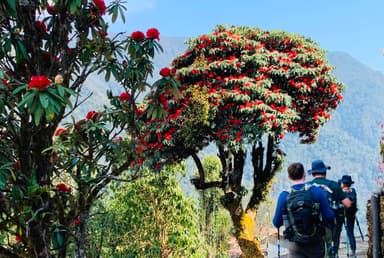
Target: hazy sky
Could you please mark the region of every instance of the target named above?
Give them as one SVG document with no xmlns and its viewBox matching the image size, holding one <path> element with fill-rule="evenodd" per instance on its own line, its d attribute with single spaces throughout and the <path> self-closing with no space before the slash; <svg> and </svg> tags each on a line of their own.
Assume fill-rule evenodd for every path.
<svg viewBox="0 0 384 258">
<path fill-rule="evenodd" d="M 267 0 L 188 0 L 127 0 L 126 23 L 113 25 L 113 31 L 124 31 L 130 33 L 136 30 L 141 30 L 145 32 L 148 28 L 155 27 L 160 31 L 160 37 L 195 37 L 202 34 L 210 33 L 217 24 L 256 26 L 265 30 L 283 30 L 304 35 L 319 43 L 320 47 L 330 51 L 342 51 L 348 53 L 363 63 L 380 72 L 384 72 L 384 57 L 382 53 L 384 46 L 384 0 Z"/>
</svg>

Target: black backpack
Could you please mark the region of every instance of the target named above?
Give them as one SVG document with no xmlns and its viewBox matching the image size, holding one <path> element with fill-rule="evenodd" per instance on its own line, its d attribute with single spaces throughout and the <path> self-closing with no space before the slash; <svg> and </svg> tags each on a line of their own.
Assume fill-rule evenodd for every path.
<svg viewBox="0 0 384 258">
<path fill-rule="evenodd" d="M 319 241 L 324 233 L 324 229 L 321 222 L 320 209 L 320 205 L 314 199 L 310 189 L 313 185 L 305 184 L 302 189 L 298 190 L 290 189 L 287 198 L 287 212 L 284 216 L 285 229 L 283 233 L 285 238 L 291 241 L 302 243 L 309 243 Z"/>
<path fill-rule="evenodd" d="M 334 193 L 332 189 L 331 189 L 329 185 L 314 183 L 311 184 L 314 186 L 316 186 L 322 188 L 322 190 L 326 192 L 328 200 L 329 205 L 332 210 L 333 210 L 337 223 L 340 224 L 344 223 L 344 219 L 345 213 L 343 204 L 341 202 L 334 199 Z"/>
</svg>

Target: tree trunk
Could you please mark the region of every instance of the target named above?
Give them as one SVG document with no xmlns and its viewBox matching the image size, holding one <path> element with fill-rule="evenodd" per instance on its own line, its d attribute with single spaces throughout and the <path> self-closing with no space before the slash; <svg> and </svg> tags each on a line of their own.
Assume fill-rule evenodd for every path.
<svg viewBox="0 0 384 258">
<path fill-rule="evenodd" d="M 245 211 L 240 211 L 239 214 L 231 214 L 232 221 L 235 228 L 235 236 L 241 249 L 244 258 L 260 258 L 264 257 L 261 250 L 261 246 L 260 241 L 256 240 L 254 232 L 255 224 L 256 210 L 249 210 Z"/>
<path fill-rule="evenodd" d="M 86 257 L 87 243 L 87 235 L 86 226 L 89 219 L 89 211 L 83 211 L 80 215 L 80 222 L 76 230 L 76 258 L 84 258 Z"/>
</svg>

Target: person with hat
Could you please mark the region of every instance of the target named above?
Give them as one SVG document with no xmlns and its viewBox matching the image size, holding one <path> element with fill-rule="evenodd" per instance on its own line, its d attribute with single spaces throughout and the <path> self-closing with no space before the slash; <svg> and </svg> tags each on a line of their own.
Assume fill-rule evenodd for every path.
<svg viewBox="0 0 384 258">
<path fill-rule="evenodd" d="M 331 169 L 331 166 L 326 166 L 322 160 L 314 160 L 312 163 L 312 168 L 307 173 L 312 174 L 313 178 L 312 183 L 321 187 L 326 191 L 328 195 L 328 199 L 330 206 L 333 210 L 336 216 L 335 223 L 325 223 L 325 233 L 324 238 L 326 249 L 326 257 L 332 258 L 337 257 L 339 246 L 339 240 L 344 220 L 343 212 L 344 213 L 343 207 L 347 208 L 351 207 L 352 202 L 351 201 L 338 183 L 338 182 L 326 178 L 327 170 Z"/>
<path fill-rule="evenodd" d="M 348 239 L 348 241 L 350 245 L 351 250 L 352 258 L 356 258 L 356 242 L 354 234 L 354 225 L 356 216 L 357 208 L 357 195 L 355 189 L 350 186 L 354 183 L 351 176 L 347 175 L 343 175 L 341 179 L 339 180 L 341 185 L 342 190 L 346 193 L 348 197 L 352 202 L 352 204 L 350 208 L 345 208 L 344 211 L 345 219 L 345 223 Z"/>
<path fill-rule="evenodd" d="M 292 183 L 290 189 L 281 192 L 278 199 L 275 212 L 273 219 L 273 225 L 278 229 L 284 225 L 285 231 L 289 231 L 288 227 L 291 229 L 295 226 L 289 223 L 289 195 L 294 192 L 302 192 L 302 190 L 309 191 L 311 198 L 318 205 L 312 205 L 313 208 L 317 207 L 323 220 L 331 222 L 335 219 L 332 209 L 329 207 L 326 193 L 319 187 L 306 183 L 306 174 L 302 163 L 296 162 L 290 164 L 287 169 L 288 174 L 288 178 Z M 311 235 L 312 239 L 305 242 L 291 237 L 287 237 L 288 241 L 288 247 L 289 257 L 300 258 L 323 258 L 325 254 L 325 247 L 323 239 L 323 227 L 320 228 L 316 234 Z M 301 199 L 296 194 L 297 200 L 296 198 L 297 203 L 301 203 L 302 209 L 309 206 L 304 205 L 306 199 Z M 317 225 L 311 223 L 309 231 L 313 232 Z M 307 225 L 309 223 L 303 223 L 304 219 L 299 220 L 303 225 Z M 289 233 L 284 232 L 285 238 Z M 296 229 L 302 225 L 295 225 Z"/>
</svg>

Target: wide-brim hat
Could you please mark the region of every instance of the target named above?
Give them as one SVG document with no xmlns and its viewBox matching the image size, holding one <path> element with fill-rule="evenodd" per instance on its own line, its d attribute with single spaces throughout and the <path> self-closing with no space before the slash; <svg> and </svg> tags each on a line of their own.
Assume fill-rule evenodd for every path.
<svg viewBox="0 0 384 258">
<path fill-rule="evenodd" d="M 350 185 L 354 183 L 354 181 L 353 181 L 351 176 L 347 175 L 343 175 L 341 179 L 340 180 L 341 183 L 350 184 Z"/>
<path fill-rule="evenodd" d="M 330 166 L 326 166 L 322 160 L 314 160 L 312 163 L 312 168 L 307 172 L 310 174 L 316 173 L 317 174 L 324 174 L 327 172 L 325 171 L 332 168 Z"/>
</svg>

